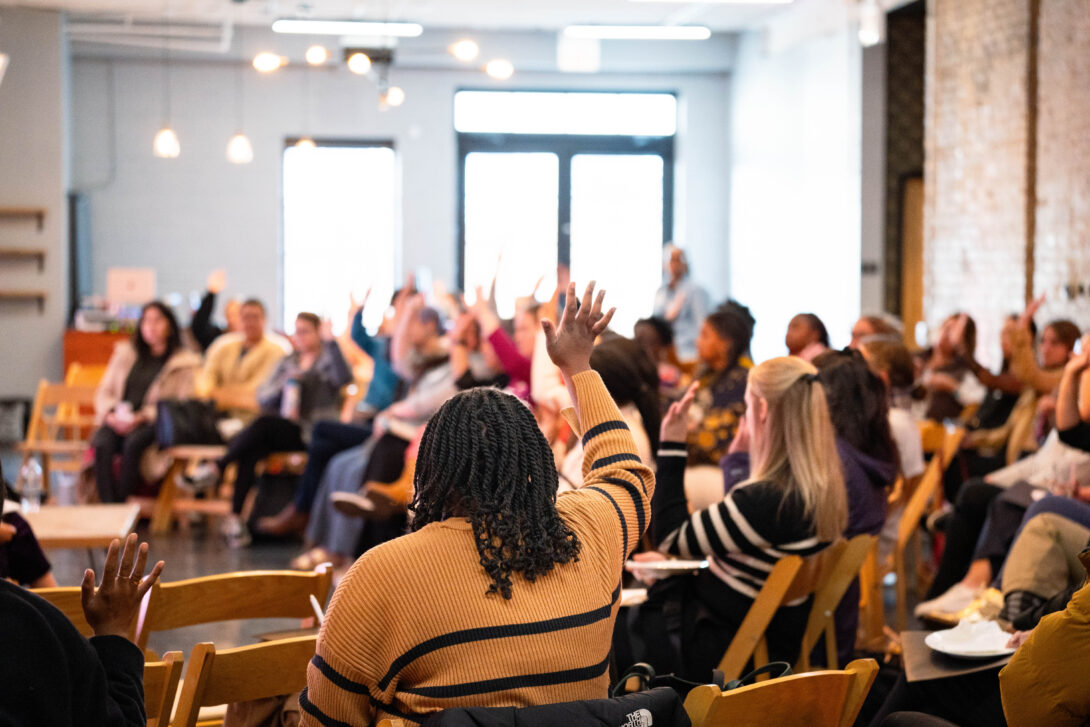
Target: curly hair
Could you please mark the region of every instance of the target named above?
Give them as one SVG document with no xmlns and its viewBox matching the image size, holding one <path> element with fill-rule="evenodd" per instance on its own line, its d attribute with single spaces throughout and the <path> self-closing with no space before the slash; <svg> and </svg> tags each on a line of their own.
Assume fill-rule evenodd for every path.
<svg viewBox="0 0 1090 727">
<path fill-rule="evenodd" d="M 555 506 L 558 478 L 553 455 L 530 410 L 515 397 L 488 387 L 468 390 L 449 399 L 429 421 L 421 441 L 415 474 L 415 496 L 409 507 L 415 514 L 411 527 L 413 531 L 450 517 L 465 517 L 471 523 L 482 567 L 492 581 L 485 595 L 499 593 L 504 599 L 512 599 L 512 573 L 519 573 L 530 583 L 560 564 L 577 561 L 581 544 L 576 534 L 560 516 Z"/>
</svg>

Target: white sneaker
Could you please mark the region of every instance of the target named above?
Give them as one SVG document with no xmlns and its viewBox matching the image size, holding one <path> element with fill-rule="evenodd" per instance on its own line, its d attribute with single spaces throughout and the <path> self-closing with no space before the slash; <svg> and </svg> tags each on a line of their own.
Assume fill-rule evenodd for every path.
<svg viewBox="0 0 1090 727">
<path fill-rule="evenodd" d="M 231 549 L 238 549 L 248 547 L 252 541 L 250 534 L 244 522 L 236 516 L 229 516 L 223 522 L 221 528 L 221 533 Z"/>
<path fill-rule="evenodd" d="M 182 478 L 188 487 L 196 492 L 212 489 L 219 484 L 220 474 L 219 468 L 213 462 L 203 462 L 193 467 L 188 473 L 183 474 Z"/>
<path fill-rule="evenodd" d="M 958 583 L 953 586 L 940 596 L 931 600 L 922 602 L 916 606 L 914 613 L 917 618 L 925 618 L 933 614 L 946 615 L 956 614 L 971 604 L 982 592 L 984 588 L 971 588 Z"/>
</svg>

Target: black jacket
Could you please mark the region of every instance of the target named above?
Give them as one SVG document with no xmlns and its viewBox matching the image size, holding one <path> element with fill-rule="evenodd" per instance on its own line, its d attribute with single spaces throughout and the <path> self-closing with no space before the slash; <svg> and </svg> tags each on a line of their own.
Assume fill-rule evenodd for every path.
<svg viewBox="0 0 1090 727">
<path fill-rule="evenodd" d="M 143 727 L 146 723 L 143 688 L 143 653 L 133 643 L 119 636 L 101 636 L 86 640 L 62 613 L 43 599 L 4 580 L 0 581 L 0 727 L 62 727 L 79 725 L 89 727 Z"/>
<path fill-rule="evenodd" d="M 487 708 L 453 708 L 434 715 L 424 722 L 424 727 L 576 727 L 689 727 L 691 723 L 676 692 L 667 686 L 612 699 L 599 699 L 520 708 L 509 707 Z"/>
</svg>

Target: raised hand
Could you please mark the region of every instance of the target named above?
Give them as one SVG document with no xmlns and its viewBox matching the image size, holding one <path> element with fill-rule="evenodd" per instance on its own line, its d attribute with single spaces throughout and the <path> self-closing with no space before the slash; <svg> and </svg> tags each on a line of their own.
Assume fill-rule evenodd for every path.
<svg viewBox="0 0 1090 727">
<path fill-rule="evenodd" d="M 1028 331 L 1030 327 L 1030 323 L 1034 318 L 1037 312 L 1045 301 L 1045 295 L 1043 294 L 1030 303 L 1018 319 L 1018 325 Z"/>
<path fill-rule="evenodd" d="M 349 320 L 350 321 L 360 312 L 364 309 L 373 289 L 369 286 L 361 299 L 356 299 L 354 293 L 350 293 Z"/>
<path fill-rule="evenodd" d="M 111 635 L 128 637 L 129 627 L 136 615 L 143 597 L 157 580 L 164 566 L 162 561 L 157 562 L 148 578 L 143 577 L 147 561 L 148 547 L 147 543 L 138 544 L 137 534 L 133 533 L 126 539 L 119 563 L 120 540 L 115 540 L 110 544 L 104 567 L 101 585 L 95 590 L 95 575 L 92 569 L 86 569 L 81 586 L 81 599 L 85 617 L 96 636 Z"/>
<path fill-rule="evenodd" d="M 542 325 L 546 339 L 546 348 L 551 359 L 569 380 L 572 375 L 590 369 L 590 355 L 597 337 L 606 330 L 616 310 L 612 307 L 606 314 L 601 313 L 605 293 L 604 289 L 594 296 L 595 284 L 593 280 L 586 288 L 581 304 L 576 300 L 576 287 L 574 283 L 568 283 L 566 305 L 558 330 L 550 320 L 542 319 Z"/>
<path fill-rule="evenodd" d="M 682 442 L 686 441 L 688 434 L 688 414 L 699 386 L 699 382 L 694 382 L 686 391 L 682 398 L 670 406 L 662 421 L 660 431 L 660 441 Z"/>
<path fill-rule="evenodd" d="M 219 294 L 226 288 L 226 271 L 223 269 L 212 270 L 206 281 L 206 289 L 213 294 Z"/>
</svg>

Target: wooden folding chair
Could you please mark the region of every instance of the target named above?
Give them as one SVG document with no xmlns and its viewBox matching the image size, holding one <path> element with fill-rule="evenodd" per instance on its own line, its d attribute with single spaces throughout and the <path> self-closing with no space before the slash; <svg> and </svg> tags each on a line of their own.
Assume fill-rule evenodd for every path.
<svg viewBox="0 0 1090 727">
<path fill-rule="evenodd" d="M 310 621 L 315 616 L 309 597 L 313 595 L 324 607 L 332 586 L 332 569 L 324 563 L 311 572 L 287 571 L 253 571 L 213 575 L 179 581 L 155 584 L 141 609 L 136 626 L 136 644 L 146 650 L 150 633 L 201 624 L 223 621 L 262 618 L 297 618 Z"/>
<path fill-rule="evenodd" d="M 852 661 L 845 670 L 818 671 L 775 679 L 725 692 L 715 685 L 703 685 L 691 690 L 683 705 L 694 727 L 768 727 L 849 727 L 854 723 L 878 671 L 878 663 L 871 658 Z"/>
<path fill-rule="evenodd" d="M 72 386 L 65 384 L 55 384 L 43 379 L 39 383 L 24 441 L 16 447 L 23 454 L 23 465 L 34 455 L 41 459 L 43 492 L 49 494 L 51 469 L 75 472 L 79 471 L 81 454 L 89 447 L 85 435 L 93 424 L 93 415 L 81 413 L 94 407 L 95 386 Z M 55 463 L 54 457 L 62 461 Z"/>
<path fill-rule="evenodd" d="M 836 544 L 835 559 L 830 559 L 815 591 L 807 626 L 802 639 L 799 657 L 794 670 L 798 673 L 811 671 L 810 654 L 823 634 L 825 641 L 826 664 L 832 666 L 837 664 L 837 646 L 833 614 L 852 582 L 858 576 L 868 553 L 877 540 L 875 536 L 862 534 Z"/>
<path fill-rule="evenodd" d="M 718 666 L 728 681 L 739 678 L 752 656 L 755 668 L 768 664 L 768 651 L 765 632 L 778 609 L 786 602 L 788 592 L 803 565 L 803 559 L 798 556 L 786 556 L 777 562 L 751 606 Z"/>
<path fill-rule="evenodd" d="M 88 638 L 93 635 L 93 630 L 85 618 L 82 606 L 81 587 L 55 587 L 30 589 L 31 592 L 41 597 L 62 612 L 77 629 L 80 634 Z M 138 619 L 134 619 L 129 629 L 128 638 L 136 643 L 135 635 Z M 145 595 L 143 606 L 146 607 L 151 591 Z"/>
<path fill-rule="evenodd" d="M 146 714 L 148 727 L 167 727 L 174 706 L 183 665 L 183 654 L 179 650 L 165 653 L 161 662 L 145 662 L 143 682 Z"/>
<path fill-rule="evenodd" d="M 959 450 L 966 431 L 963 427 L 946 432 L 941 450 L 936 451 L 928 465 L 921 480 L 906 502 L 898 528 L 897 539 L 893 554 L 893 571 L 897 576 L 896 585 L 897 602 L 896 615 L 898 632 L 905 630 L 907 623 L 907 580 L 906 553 L 910 544 L 914 542 L 919 552 L 918 532 L 921 519 L 934 499 L 941 500 L 943 476 L 947 467 Z M 917 564 L 920 560 L 920 555 L 917 551 Z"/>
<path fill-rule="evenodd" d="M 171 463 L 152 508 L 150 531 L 154 534 L 169 534 L 173 518 L 179 514 L 197 513 L 202 515 L 223 517 L 231 513 L 230 496 L 217 497 L 215 492 L 208 498 L 179 497 L 177 481 L 190 463 L 220 459 L 226 454 L 227 448 L 221 445 L 181 445 L 167 449 L 164 453 L 170 457 Z M 288 472 L 299 474 L 305 466 L 307 459 L 306 452 L 278 452 L 270 455 L 258 464 L 258 471 L 273 473 Z M 233 480 L 230 466 L 223 477 L 225 484 Z M 256 497 L 256 487 L 251 494 Z"/>
<path fill-rule="evenodd" d="M 202 643 L 195 646 L 190 656 L 173 723 L 174 727 L 196 727 L 200 708 L 290 694 L 300 690 L 306 685 L 306 667 L 315 654 L 317 636 L 304 636 L 219 651 L 210 643 Z"/>
<path fill-rule="evenodd" d="M 93 635 L 93 631 L 85 618 L 82 606 L 81 593 L 81 587 L 54 587 L 29 589 L 35 594 L 49 602 L 64 614 L 84 637 L 89 637 Z M 135 619 L 130 634 L 135 632 Z"/>
</svg>

